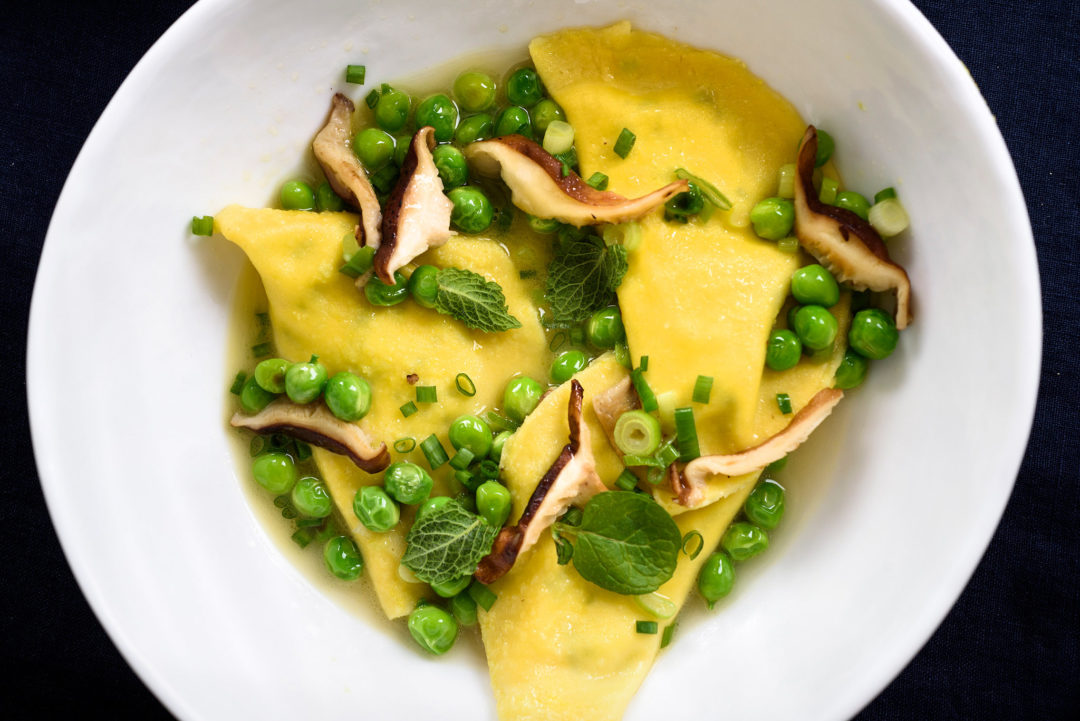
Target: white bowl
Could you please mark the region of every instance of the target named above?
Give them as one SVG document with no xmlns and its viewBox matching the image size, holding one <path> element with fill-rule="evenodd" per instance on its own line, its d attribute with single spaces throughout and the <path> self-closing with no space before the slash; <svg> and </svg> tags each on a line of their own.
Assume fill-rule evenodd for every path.
<svg viewBox="0 0 1080 721">
<path fill-rule="evenodd" d="M 263 205 L 304 153 L 348 62 L 366 62 L 369 80 L 393 79 L 480 48 L 523 48 L 532 35 L 566 26 L 630 19 L 639 26 L 738 57 L 840 140 L 839 167 L 853 187 L 898 186 L 914 223 L 897 252 L 914 280 L 917 318 L 901 345 L 787 468 L 789 519 L 770 553 L 741 576 L 737 591 L 718 613 L 690 612 L 629 709 L 628 720 L 723 712 L 726 717 L 833 719 L 849 716 L 874 697 L 917 651 L 956 599 L 987 545 L 1009 495 L 1031 425 L 1040 360 L 1041 320 L 1033 240 L 1014 169 L 990 112 L 961 63 L 912 5 L 891 0 L 752 3 L 733 0 L 593 2 L 396 2 L 202 0 L 162 37 L 127 79 L 87 141 L 57 206 L 39 270 L 29 328 L 28 387 L 35 452 L 52 517 L 82 590 L 124 656 L 170 710 L 183 719 L 262 718 L 481 718 L 495 715 L 481 651 L 467 643 L 439 661 L 424 657 L 375 614 L 344 611 L 272 541 L 246 501 L 222 426 L 227 316 L 241 255 L 225 241 L 190 238 L 187 222 L 231 202 Z"/>
</svg>

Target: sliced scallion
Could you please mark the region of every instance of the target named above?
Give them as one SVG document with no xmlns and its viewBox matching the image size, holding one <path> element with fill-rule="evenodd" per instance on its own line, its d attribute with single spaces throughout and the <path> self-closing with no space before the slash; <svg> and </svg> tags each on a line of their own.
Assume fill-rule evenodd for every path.
<svg viewBox="0 0 1080 721">
<path fill-rule="evenodd" d="M 661 467 L 659 460 L 653 456 L 640 456 L 628 455 L 623 458 L 624 464 L 628 467 L 644 466 L 649 467 Z"/>
<path fill-rule="evenodd" d="M 888 199 L 892 199 L 897 198 L 897 194 L 894 188 L 890 186 L 879 191 L 874 196 L 874 203 L 876 204 Z"/>
<path fill-rule="evenodd" d="M 796 253 L 799 251 L 800 245 L 797 237 L 786 237 L 777 241 L 777 246 L 779 250 L 789 253 Z"/>
<path fill-rule="evenodd" d="M 778 393 L 776 396 L 776 402 L 782 414 L 792 414 L 792 409 L 791 402 L 789 394 L 785 393 Z"/>
<path fill-rule="evenodd" d="M 552 120 L 549 124 L 544 133 L 542 144 L 544 150 L 553 155 L 557 155 L 568 152 L 574 146 L 574 139 L 575 135 L 573 126 L 564 121 L 556 120 Z"/>
<path fill-rule="evenodd" d="M 254 458 L 262 453 L 266 446 L 266 441 L 264 437 L 256 434 L 252 439 L 249 445 L 249 450 L 250 456 Z"/>
<path fill-rule="evenodd" d="M 448 462 L 449 458 L 443 446 L 435 434 L 432 434 L 420 443 L 421 449 L 431 469 L 435 470 Z"/>
<path fill-rule="evenodd" d="M 617 446 L 624 455 L 639 456 L 649 456 L 656 452 L 662 439 L 660 424 L 656 418 L 643 410 L 632 410 L 624 413 L 617 420 L 614 431 L 614 438 Z"/>
<path fill-rule="evenodd" d="M 910 224 L 910 217 L 899 200 L 894 197 L 884 199 L 876 203 L 870 208 L 868 216 L 870 224 L 884 237 L 892 237 L 904 231 Z"/>
<path fill-rule="evenodd" d="M 633 473 L 626 469 L 624 469 L 615 482 L 615 487 L 624 491 L 632 491 L 637 485 L 638 479 Z"/>
<path fill-rule="evenodd" d="M 595 189 L 601 191 L 603 191 L 607 189 L 609 181 L 609 177 L 603 173 L 599 172 L 594 172 L 585 183 Z"/>
<path fill-rule="evenodd" d="M 649 355 L 642 355 L 639 361 L 639 368 L 644 372 L 648 370 L 649 364 Z"/>
<path fill-rule="evenodd" d="M 565 345 L 568 338 L 566 333 L 563 331 L 558 331 L 553 336 L 548 346 L 550 351 L 556 352 Z"/>
<path fill-rule="evenodd" d="M 796 168 L 794 164 L 784 164 L 779 171 L 779 179 L 777 196 L 783 198 L 789 199 L 794 198 L 794 191 L 796 175 Z"/>
<path fill-rule="evenodd" d="M 485 480 L 494 480 L 498 478 L 499 472 L 499 467 L 498 463 L 490 459 L 485 459 L 479 463 L 476 473 L 479 477 Z"/>
<path fill-rule="evenodd" d="M 710 403 L 711 391 L 714 381 L 713 377 L 700 375 L 696 379 L 692 397 L 693 402 L 706 404 Z"/>
<path fill-rule="evenodd" d="M 662 467 L 666 468 L 679 459 L 680 455 L 679 451 L 676 447 L 674 440 L 669 440 L 660 447 L 656 454 L 656 457 Z"/>
<path fill-rule="evenodd" d="M 658 624 L 654 621 L 646 621 L 638 620 L 636 623 L 636 633 L 643 634 L 654 635 L 658 633 Z"/>
<path fill-rule="evenodd" d="M 247 374 L 243 370 L 238 371 L 230 388 L 229 392 L 234 395 L 239 395 L 247 378 Z"/>
<path fill-rule="evenodd" d="M 524 280 L 529 279 L 536 277 L 537 271 L 533 269 L 528 269 L 519 271 L 519 278 Z"/>
<path fill-rule="evenodd" d="M 403 454 L 413 451 L 416 447 L 416 440 L 412 437 L 403 437 L 396 440 L 393 447 L 396 452 Z"/>
<path fill-rule="evenodd" d="M 459 450 L 450 461 L 450 466 L 456 470 L 466 470 L 475 458 L 475 454 L 467 447 L 464 447 Z"/>
<path fill-rule="evenodd" d="M 510 419 L 505 416 L 494 411 L 489 411 L 484 414 L 483 419 L 495 433 L 510 430 L 516 430 L 520 424 Z"/>
<path fill-rule="evenodd" d="M 433 403 L 437 402 L 438 395 L 436 386 L 416 386 L 416 403 Z"/>
<path fill-rule="evenodd" d="M 692 560 L 696 558 L 704 548 L 704 538 L 701 533 L 695 530 L 691 530 L 683 536 L 681 550 L 685 554 Z"/>
<path fill-rule="evenodd" d="M 311 543 L 316 534 L 316 529 L 309 527 L 303 527 L 294 532 L 291 536 L 291 538 L 300 548 L 304 548 Z"/>
<path fill-rule="evenodd" d="M 475 492 L 479 486 L 484 481 L 468 470 L 457 470 L 454 474 L 456 480 L 469 490 Z"/>
<path fill-rule="evenodd" d="M 455 385 L 458 391 L 463 395 L 467 397 L 475 396 L 477 391 L 476 385 L 468 374 L 463 372 L 456 375 L 455 380 Z"/>
<path fill-rule="evenodd" d="M 625 159 L 631 151 L 636 141 L 636 135 L 627 128 L 623 128 L 618 137 L 614 146 L 614 152 L 620 157 Z"/>
<path fill-rule="evenodd" d="M 659 406 L 655 394 L 644 377 L 643 369 L 640 367 L 633 370 L 631 374 L 631 378 L 636 391 L 641 399 L 643 409 L 648 413 L 657 411 Z"/>
<path fill-rule="evenodd" d="M 836 204 L 835 203 L 839 188 L 839 184 L 837 180 L 827 177 L 823 177 L 821 183 L 819 194 L 819 200 L 823 203 L 830 205 Z"/>
<path fill-rule="evenodd" d="M 376 89 L 372 89 L 365 98 L 365 103 L 370 109 L 374 109 L 378 102 L 380 98 L 380 92 Z"/>
<path fill-rule="evenodd" d="M 712 205 L 721 210 L 730 210 L 732 206 L 730 200 L 711 183 L 701 177 L 697 176 L 682 168 L 677 168 L 675 172 L 677 178 L 694 183 L 704 198 Z"/>
<path fill-rule="evenodd" d="M 272 352 L 272 344 L 269 342 L 263 342 L 252 346 L 251 349 L 253 356 L 257 359 L 269 356 Z"/>
<path fill-rule="evenodd" d="M 295 440 L 293 445 L 294 447 L 297 461 L 305 461 L 312 457 L 312 450 L 310 445 L 302 441 Z"/>
<path fill-rule="evenodd" d="M 200 236 L 213 236 L 213 216 L 203 216 L 201 217 L 192 217 L 191 230 L 192 234 Z"/>
<path fill-rule="evenodd" d="M 403 417 L 407 418 L 412 415 L 418 412 L 418 408 L 413 401 L 410 401 L 405 404 L 401 406 L 399 410 L 402 413 Z"/>
<path fill-rule="evenodd" d="M 486 586 L 477 581 L 473 581 L 467 589 L 469 596 L 482 608 L 486 611 L 490 610 L 497 599 L 497 595 Z"/>
<path fill-rule="evenodd" d="M 368 246 L 356 249 L 338 271 L 352 278 L 357 278 L 372 269 L 375 249 Z"/>
<path fill-rule="evenodd" d="M 364 85 L 366 72 L 366 66 L 362 65 L 353 65 L 349 64 L 346 69 L 346 83 Z"/>
<path fill-rule="evenodd" d="M 648 613 L 656 618 L 663 619 L 671 618 L 677 611 L 677 605 L 665 596 L 657 592 L 653 592 L 645 594 L 635 595 L 634 599 L 640 607 Z"/>
<path fill-rule="evenodd" d="M 677 626 L 677 622 L 674 622 L 665 628 L 661 639 L 660 648 L 665 648 L 671 643 Z"/>
<path fill-rule="evenodd" d="M 676 432 L 676 438 L 679 451 L 679 459 L 684 462 L 689 462 L 700 456 L 699 444 L 693 409 L 688 407 L 674 409 L 674 417 Z"/>
</svg>

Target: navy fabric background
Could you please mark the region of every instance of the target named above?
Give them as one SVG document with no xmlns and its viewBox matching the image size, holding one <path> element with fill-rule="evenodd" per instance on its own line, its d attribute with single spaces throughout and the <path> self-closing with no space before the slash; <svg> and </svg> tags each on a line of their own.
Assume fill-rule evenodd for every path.
<svg viewBox="0 0 1080 721">
<path fill-rule="evenodd" d="M 1045 332 L 1042 380 L 1034 431 L 1013 496 L 986 555 L 961 598 L 929 642 L 897 679 L 861 713 L 859 719 L 1080 719 L 1080 419 L 1077 396 L 1080 381 L 1080 207 L 1080 3 L 1073 1 L 982 0 L 976 4 L 951 0 L 915 0 L 972 72 L 993 110 L 1016 163 L 1034 228 L 1042 280 Z M 84 140 L 117 87 L 145 51 L 191 3 L 185 0 L 132 0 L 125 2 L 37 0 L 7 4 L 0 20 L 0 94 L 6 108 L 0 116 L 0 264 L 5 270 L 0 286 L 0 344 L 7 381 L 0 388 L 5 412 L 0 447 L 4 475 L 0 490 L 0 714 L 8 718 L 46 718 L 99 712 L 115 718 L 169 718 L 167 713 L 123 661 L 84 601 L 66 564 L 45 508 L 31 452 L 25 395 L 25 334 L 34 275 L 47 225 L 64 180 Z M 971 348 L 971 363 L 1010 338 L 986 338 L 986 348 Z"/>
</svg>

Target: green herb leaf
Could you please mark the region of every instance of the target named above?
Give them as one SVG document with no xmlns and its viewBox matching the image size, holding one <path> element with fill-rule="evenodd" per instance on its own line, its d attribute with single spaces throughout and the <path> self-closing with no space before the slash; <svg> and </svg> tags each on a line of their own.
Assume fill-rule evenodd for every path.
<svg viewBox="0 0 1080 721">
<path fill-rule="evenodd" d="M 489 553 L 499 530 L 465 508 L 461 502 L 455 499 L 448 502 L 440 508 L 421 517 L 409 531 L 406 537 L 406 550 L 401 562 L 421 580 L 430 584 L 446 583 L 474 573 L 480 560 Z"/>
<path fill-rule="evenodd" d="M 498 332 L 521 327 L 521 323 L 509 313 L 502 289 L 497 283 L 486 280 L 483 276 L 471 271 L 455 268 L 444 268 L 439 271 L 436 277 L 438 286 L 435 307 L 438 312 L 454 317 L 461 321 L 468 327 L 487 332 Z"/>
<path fill-rule="evenodd" d="M 606 246 L 600 237 L 590 234 L 580 238 L 570 240 L 563 245 L 562 250 L 549 266 L 545 291 L 552 313 L 549 323 L 556 327 L 569 327 L 588 318 L 592 313 L 610 303 L 627 270 L 627 250 L 620 245 Z"/>
<path fill-rule="evenodd" d="M 613 491 L 597 494 L 585 506 L 580 527 L 575 529 L 562 526 L 562 533 L 572 533 L 577 536 L 572 559 L 576 569 L 583 578 L 607 590 L 628 595 L 652 593 L 674 574 L 683 537 L 671 516 L 648 496 L 632 492 Z"/>
</svg>

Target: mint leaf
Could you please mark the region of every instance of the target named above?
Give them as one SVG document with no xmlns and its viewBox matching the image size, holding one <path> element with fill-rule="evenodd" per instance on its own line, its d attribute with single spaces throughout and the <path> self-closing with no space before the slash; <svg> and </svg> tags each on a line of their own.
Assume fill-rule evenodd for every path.
<svg viewBox="0 0 1080 721">
<path fill-rule="evenodd" d="M 561 527 L 562 533 L 572 533 L 576 535 L 572 559 L 575 568 L 583 578 L 603 588 L 620 594 L 633 595 L 650 593 L 656 590 L 674 574 L 683 537 L 669 514 L 647 495 L 633 492 L 612 491 L 597 494 L 585 506 L 579 528 Z"/>
<path fill-rule="evenodd" d="M 415 523 L 406 536 L 406 550 L 401 562 L 421 580 L 430 584 L 446 583 L 474 573 L 480 560 L 489 553 L 499 530 L 465 508 L 460 501 L 452 500 L 440 508 L 423 516 Z"/>
<path fill-rule="evenodd" d="M 509 313 L 502 289 L 497 283 L 486 280 L 483 276 L 471 271 L 455 268 L 445 268 L 438 271 L 436 278 L 438 287 L 435 303 L 435 310 L 460 320 L 468 327 L 487 332 L 498 332 L 521 327 L 521 323 Z"/>
<path fill-rule="evenodd" d="M 592 233 L 576 239 L 568 238 L 561 251 L 549 266 L 545 293 L 551 309 L 550 325 L 566 327 L 584 320 L 595 311 L 609 304 L 627 269 L 627 251 L 622 245 L 606 246 L 601 238 Z"/>
</svg>

